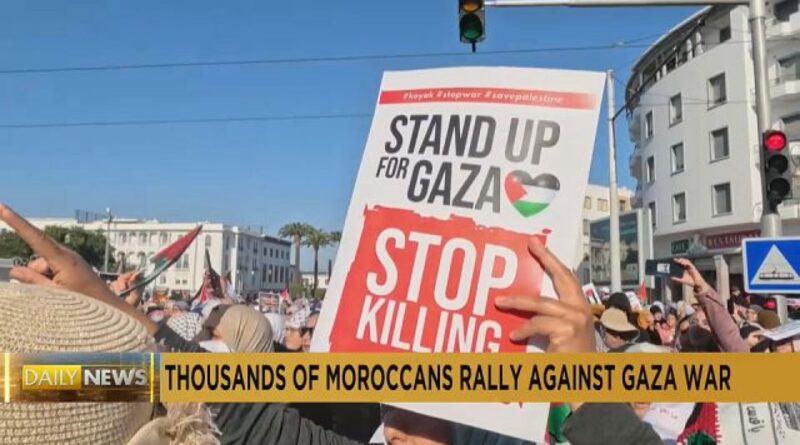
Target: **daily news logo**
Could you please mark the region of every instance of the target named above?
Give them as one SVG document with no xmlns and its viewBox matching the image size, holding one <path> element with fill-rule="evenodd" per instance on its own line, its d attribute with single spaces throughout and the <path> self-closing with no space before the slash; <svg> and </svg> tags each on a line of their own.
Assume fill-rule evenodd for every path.
<svg viewBox="0 0 800 445">
<path fill-rule="evenodd" d="M 22 365 L 22 390 L 34 391 L 70 390 L 93 389 L 124 389 L 145 388 L 150 386 L 148 370 L 144 367 L 129 365 Z"/>
</svg>

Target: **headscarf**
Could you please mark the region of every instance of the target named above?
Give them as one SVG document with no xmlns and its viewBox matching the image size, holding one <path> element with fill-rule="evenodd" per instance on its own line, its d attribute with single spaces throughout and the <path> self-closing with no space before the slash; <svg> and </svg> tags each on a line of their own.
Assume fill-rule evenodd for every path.
<svg viewBox="0 0 800 445">
<path fill-rule="evenodd" d="M 272 312 L 268 312 L 263 314 L 269 322 L 271 326 L 273 334 L 274 340 L 279 343 L 283 343 L 284 339 L 284 318 L 281 314 Z"/>
<path fill-rule="evenodd" d="M 773 329 L 779 327 L 781 324 L 780 318 L 776 312 L 769 310 L 763 310 L 758 312 L 757 319 L 758 324 L 765 329 Z"/>
<path fill-rule="evenodd" d="M 273 352 L 273 331 L 271 325 L 263 315 L 247 306 L 241 305 L 233 305 L 224 312 L 217 327 L 221 337 L 233 352 Z"/>
<path fill-rule="evenodd" d="M 201 316 L 195 313 L 187 312 L 169 318 L 167 324 L 172 330 L 185 340 L 190 341 L 201 331 L 203 324 L 203 320 Z"/>
</svg>

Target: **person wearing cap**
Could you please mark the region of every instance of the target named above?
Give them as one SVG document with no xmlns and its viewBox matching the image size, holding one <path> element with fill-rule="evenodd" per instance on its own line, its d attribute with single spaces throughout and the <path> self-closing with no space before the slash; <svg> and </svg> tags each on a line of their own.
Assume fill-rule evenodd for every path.
<svg viewBox="0 0 800 445">
<path fill-rule="evenodd" d="M 632 324 L 628 320 L 628 316 L 621 310 L 613 307 L 606 310 L 601 317 L 600 323 L 602 327 L 603 341 L 605 345 L 609 348 L 609 352 L 622 352 L 633 343 L 638 338 L 639 330 Z"/>
</svg>

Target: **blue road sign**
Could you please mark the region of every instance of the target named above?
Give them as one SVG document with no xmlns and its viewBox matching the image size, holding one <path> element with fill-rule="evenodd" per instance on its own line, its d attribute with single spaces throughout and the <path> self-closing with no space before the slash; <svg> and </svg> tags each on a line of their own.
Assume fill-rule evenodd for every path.
<svg viewBox="0 0 800 445">
<path fill-rule="evenodd" d="M 750 293 L 800 294 L 800 238 L 747 238 L 743 240 L 742 248 L 745 282 L 745 290 Z"/>
</svg>

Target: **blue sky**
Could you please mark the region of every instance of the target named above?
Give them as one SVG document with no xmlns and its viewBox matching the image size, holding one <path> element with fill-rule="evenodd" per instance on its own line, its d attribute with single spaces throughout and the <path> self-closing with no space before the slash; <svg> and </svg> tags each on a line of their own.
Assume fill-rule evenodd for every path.
<svg viewBox="0 0 800 445">
<path fill-rule="evenodd" d="M 6 0 L 0 3 L 0 70 L 40 68 L 254 59 L 463 52 L 459 57 L 429 57 L 354 61 L 23 74 L 0 74 L 0 124 L 212 118 L 283 115 L 371 114 L 382 71 L 448 66 L 497 65 L 603 70 L 613 68 L 623 84 L 617 84 L 617 104 L 622 104 L 623 85 L 631 64 L 645 48 L 637 47 L 611 50 L 480 55 L 481 51 L 598 45 L 633 40 L 646 45 L 697 8 L 613 9 L 523 8 L 487 10 L 487 39 L 473 56 L 457 37 L 457 0 L 305 2 L 177 0 L 173 1 L 75 0 Z M 271 234 L 288 221 L 306 221 L 329 231 L 341 228 L 370 121 L 367 117 L 266 122 L 14 129 L 0 128 L 0 198 L 29 216 L 67 216 L 77 208 L 101 211 L 109 205 L 117 215 L 175 220 L 207 220 L 265 226 Z M 592 165 L 590 182 L 607 183 L 607 142 L 604 105 Z M 625 123 L 618 126 L 621 183 L 633 188 L 626 164 L 630 150 Z"/>
</svg>

